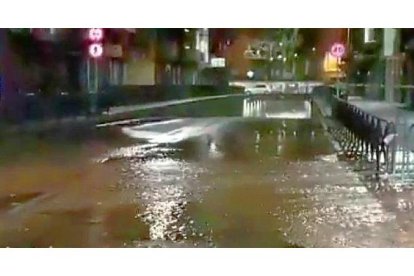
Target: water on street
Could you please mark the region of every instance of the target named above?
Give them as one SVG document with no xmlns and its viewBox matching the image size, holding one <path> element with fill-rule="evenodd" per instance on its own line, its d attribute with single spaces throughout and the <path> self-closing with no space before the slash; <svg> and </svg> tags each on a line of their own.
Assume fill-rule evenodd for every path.
<svg viewBox="0 0 414 276">
<path fill-rule="evenodd" d="M 166 119 L 140 123 L 104 126 L 92 131 L 81 129 L 62 132 L 20 136 L 0 141 L 0 246 L 21 247 L 299 247 L 378 247 L 413 246 L 412 192 L 385 181 L 365 181 L 346 160 L 339 159 L 330 139 L 313 113 L 310 102 L 301 99 L 257 98 L 231 98 L 188 104 L 149 111 L 144 115 Z"/>
</svg>

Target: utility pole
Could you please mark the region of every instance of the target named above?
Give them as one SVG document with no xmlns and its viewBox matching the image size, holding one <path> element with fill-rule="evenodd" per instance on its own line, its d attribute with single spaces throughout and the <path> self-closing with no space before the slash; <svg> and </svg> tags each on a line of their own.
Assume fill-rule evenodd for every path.
<svg viewBox="0 0 414 276">
<path fill-rule="evenodd" d="M 353 52 L 351 36 L 351 29 L 349 28 L 347 28 L 347 33 L 346 50 L 347 48 L 346 55 L 347 59 L 346 64 L 346 71 L 345 69 L 346 77 L 346 84 L 348 92 L 349 92 L 349 87 L 348 85 L 350 81 L 350 71 L 351 67 L 350 66 L 350 62 L 352 59 Z"/>
<path fill-rule="evenodd" d="M 383 54 L 385 61 L 385 100 L 391 103 L 395 101 L 395 86 L 400 74 L 399 73 L 398 61 L 395 55 L 396 49 L 397 34 L 397 30 L 392 28 L 383 29 Z"/>
</svg>

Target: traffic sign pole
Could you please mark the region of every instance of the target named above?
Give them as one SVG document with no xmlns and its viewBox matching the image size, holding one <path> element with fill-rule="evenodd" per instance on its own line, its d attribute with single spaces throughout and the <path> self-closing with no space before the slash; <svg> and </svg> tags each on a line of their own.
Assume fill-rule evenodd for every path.
<svg viewBox="0 0 414 276">
<path fill-rule="evenodd" d="M 92 99 L 91 108 L 91 113 L 94 114 L 97 112 L 97 102 L 99 87 L 99 76 L 98 63 L 96 58 L 94 59 L 93 60 L 94 74 L 94 79 L 92 88 L 91 93 L 91 101 Z"/>
<path fill-rule="evenodd" d="M 345 54 L 346 49 L 344 44 L 340 43 L 335 43 L 331 46 L 331 50 L 330 52 L 332 56 L 336 58 L 337 64 L 336 62 L 337 68 L 336 89 L 336 93 L 338 98 L 339 96 L 339 89 L 340 79 L 339 81 L 340 75 L 340 69 L 339 62 L 340 60 Z"/>
<path fill-rule="evenodd" d="M 340 69 L 339 64 L 339 59 L 338 56 L 336 61 L 337 66 L 337 70 L 338 74 L 337 72 L 336 85 L 336 92 L 338 99 L 340 95 L 339 86 L 340 81 L 339 78 Z"/>
<path fill-rule="evenodd" d="M 93 59 L 94 71 L 94 79 L 92 88 L 90 92 L 91 96 L 91 113 L 94 114 L 97 112 L 97 104 L 99 88 L 99 73 L 98 60 L 103 54 L 103 46 L 102 41 L 104 36 L 103 29 L 97 28 L 90 28 L 88 34 L 88 38 L 92 43 L 89 45 L 88 50 L 89 57 Z"/>
</svg>

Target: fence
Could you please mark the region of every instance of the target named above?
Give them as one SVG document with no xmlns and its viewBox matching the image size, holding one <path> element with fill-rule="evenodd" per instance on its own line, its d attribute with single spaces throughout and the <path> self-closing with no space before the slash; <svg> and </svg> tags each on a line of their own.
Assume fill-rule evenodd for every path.
<svg viewBox="0 0 414 276">
<path fill-rule="evenodd" d="M 398 135 L 396 138 L 396 145 L 394 154 L 395 156 L 395 162 L 393 174 L 395 178 L 406 184 L 408 183 L 412 184 L 414 177 L 414 126 L 406 116 L 402 115 L 397 117 L 395 121 L 396 126 Z"/>
<path fill-rule="evenodd" d="M 394 173 L 395 155 L 395 141 L 393 137 L 396 133 L 396 128 L 394 123 L 382 119 L 370 114 L 343 100 L 333 96 L 333 104 L 332 109 L 333 113 L 333 117 L 343 124 L 345 128 L 340 130 L 336 130 L 334 134 L 341 144 L 342 148 L 347 149 L 351 154 L 364 155 L 370 161 L 375 161 L 376 166 L 375 169 L 378 172 L 382 171 L 388 173 Z"/>
<path fill-rule="evenodd" d="M 392 177 L 405 185 L 411 183 L 414 179 L 414 126 L 411 117 L 407 115 L 407 111 L 399 109 L 394 118 L 388 121 L 368 113 L 344 101 L 334 97 L 332 106 L 334 110 L 334 116 L 346 127 L 345 130 L 336 130 L 335 138 L 342 141 L 343 148 L 350 148 L 351 153 L 364 154 L 372 161 L 376 161 L 376 170 L 380 172 L 381 168 L 385 172 L 392 174 Z M 348 95 L 377 100 L 384 100 L 385 87 L 382 85 L 356 84 L 344 84 L 339 88 L 346 90 Z M 394 100 L 398 99 L 402 102 L 407 101 L 407 97 L 414 86 L 408 85 L 395 85 Z"/>
</svg>

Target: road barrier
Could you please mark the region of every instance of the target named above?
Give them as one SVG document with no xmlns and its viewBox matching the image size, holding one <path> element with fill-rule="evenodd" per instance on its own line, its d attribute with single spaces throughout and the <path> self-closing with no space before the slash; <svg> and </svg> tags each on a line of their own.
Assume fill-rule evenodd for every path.
<svg viewBox="0 0 414 276">
<path fill-rule="evenodd" d="M 239 87 L 250 88 L 256 85 L 265 85 L 273 92 L 285 94 L 311 94 L 313 88 L 324 84 L 322 82 L 312 81 L 234 81 L 229 83 L 229 85 L 235 87 Z"/>
<path fill-rule="evenodd" d="M 104 91 L 100 91 L 96 96 L 97 112 L 101 113 L 112 107 L 143 104 L 173 100 L 187 99 L 206 96 L 213 96 L 236 93 L 241 93 L 244 88 L 238 87 L 202 85 L 150 85 L 148 86 L 126 86 L 110 87 Z M 39 93 L 21 93 L 16 98 L 19 103 L 19 110 L 21 110 L 21 116 L 20 121 L 14 123 L 22 123 L 26 121 L 37 121 L 53 119 L 61 119 L 65 118 L 89 115 L 92 95 L 87 93 L 57 93 L 52 96 L 46 96 Z"/>
</svg>

